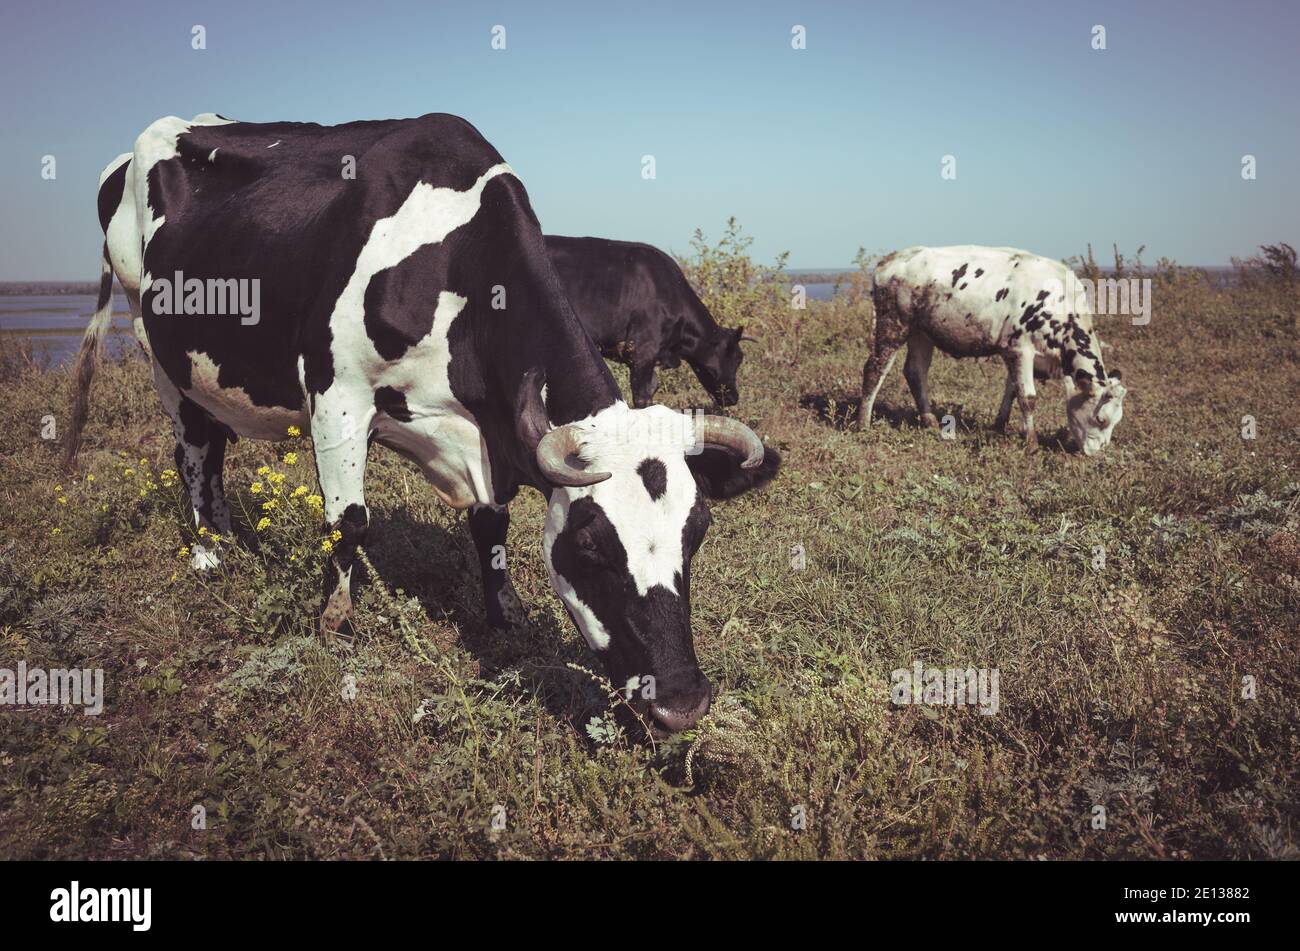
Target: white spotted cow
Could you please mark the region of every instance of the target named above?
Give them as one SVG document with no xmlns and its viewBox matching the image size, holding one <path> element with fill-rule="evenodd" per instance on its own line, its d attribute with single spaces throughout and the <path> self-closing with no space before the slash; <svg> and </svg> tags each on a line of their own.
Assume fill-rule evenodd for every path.
<svg viewBox="0 0 1300 951">
<path fill-rule="evenodd" d="M 1126 391 L 1117 372 L 1108 374 L 1102 363 L 1100 341 L 1092 327 L 1092 311 L 1078 280 L 1064 264 L 1020 250 L 974 246 L 915 247 L 888 255 L 875 268 L 872 294 L 876 317 L 874 349 L 864 368 L 858 425 L 869 426 L 879 388 L 904 342 L 908 345 L 904 373 L 924 425 L 939 426 L 930 406 L 927 377 L 934 347 L 954 357 L 1001 355 L 1009 371 L 996 426 L 1007 426 L 1013 400 L 1018 402 L 1024 420 L 1026 448 L 1037 449 L 1034 415 L 1036 397 L 1035 378 L 1063 376 L 1069 429 L 1082 453 L 1090 456 L 1107 447 L 1122 416 Z"/>
<path fill-rule="evenodd" d="M 661 733 L 689 728 L 709 709 L 710 686 L 696 662 L 690 616 L 690 564 L 709 527 L 708 482 L 743 488 L 744 478 L 719 469 L 719 457 L 750 471 L 763 463 L 764 445 L 744 424 L 718 416 L 689 417 L 660 406 L 631 409 L 563 293 L 523 185 L 495 149 L 466 121 L 449 115 L 326 126 L 306 123 L 241 123 L 208 114 L 188 122 L 171 116 L 155 122 L 103 173 L 98 211 L 105 236 L 103 291 L 79 355 L 68 459 L 75 458 L 100 339 L 110 319 L 113 274 L 126 292 L 176 439 L 176 458 L 199 525 L 229 538 L 231 522 L 222 487 L 223 450 L 234 437 L 277 440 L 293 425 L 311 433 L 327 520 L 342 533 L 326 568 L 321 630 L 332 635 L 350 614 L 350 569 L 370 523 L 363 485 L 369 442 L 378 442 L 413 460 L 445 503 L 464 511 L 479 555 L 488 620 L 507 629 L 522 611 L 498 552 L 507 537 L 507 505 L 524 484 L 548 497 L 543 540 L 545 562 L 559 598 L 618 686 L 650 675 L 655 690 L 634 693 Z M 215 565 L 220 550 L 195 545 L 196 568 Z M 697 485 L 696 459 L 708 461 Z"/>
</svg>

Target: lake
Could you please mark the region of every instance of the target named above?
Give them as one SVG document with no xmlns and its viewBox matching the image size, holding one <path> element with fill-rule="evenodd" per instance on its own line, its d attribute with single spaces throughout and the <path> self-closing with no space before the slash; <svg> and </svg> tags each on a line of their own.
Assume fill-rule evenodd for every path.
<svg viewBox="0 0 1300 951">
<path fill-rule="evenodd" d="M 96 306 L 97 298 L 95 294 L 67 294 L 63 295 L 22 295 L 0 296 L 0 333 L 6 337 L 15 336 L 31 341 L 35 353 L 39 356 L 43 354 L 52 366 L 67 362 L 75 356 L 83 334 Z M 106 349 L 114 353 L 127 344 L 134 344 L 128 305 L 123 294 L 117 290 L 113 300 L 113 330 L 126 331 L 126 336 L 116 334 L 106 339 Z"/>
</svg>

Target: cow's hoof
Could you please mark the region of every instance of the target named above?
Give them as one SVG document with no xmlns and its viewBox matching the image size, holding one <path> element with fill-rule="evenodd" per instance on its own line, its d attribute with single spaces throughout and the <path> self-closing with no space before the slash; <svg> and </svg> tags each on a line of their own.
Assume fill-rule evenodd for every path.
<svg viewBox="0 0 1300 951">
<path fill-rule="evenodd" d="M 1025 435 L 1024 449 L 1025 453 L 1031 455 L 1037 453 L 1040 447 L 1037 438 L 1036 433 L 1030 432 Z"/>
<path fill-rule="evenodd" d="M 332 646 L 338 644 L 342 638 L 350 641 L 353 633 L 349 619 L 351 608 L 350 594 L 345 590 L 337 590 L 331 594 L 325 605 L 320 618 L 319 631 L 321 639 Z"/>
<path fill-rule="evenodd" d="M 940 424 L 938 418 L 932 413 L 928 413 L 921 415 L 920 420 L 923 426 L 928 429 L 940 429 Z"/>
<path fill-rule="evenodd" d="M 508 584 L 498 591 L 496 600 L 499 610 L 489 612 L 489 623 L 494 630 L 500 633 L 512 633 L 526 629 L 529 625 L 528 614 L 512 585 Z"/>
<path fill-rule="evenodd" d="M 993 429 L 997 434 L 1006 435 L 1009 423 L 1009 419 L 995 419 L 993 425 Z"/>
<path fill-rule="evenodd" d="M 208 549 L 201 545 L 195 544 L 191 546 L 190 562 L 193 569 L 199 572 L 205 572 L 219 568 L 221 563 L 219 555 L 214 550 Z"/>
</svg>

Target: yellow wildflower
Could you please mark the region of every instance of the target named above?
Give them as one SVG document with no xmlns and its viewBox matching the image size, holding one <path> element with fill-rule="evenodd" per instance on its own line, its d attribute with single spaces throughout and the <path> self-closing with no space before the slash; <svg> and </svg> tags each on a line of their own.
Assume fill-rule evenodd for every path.
<svg viewBox="0 0 1300 951">
<path fill-rule="evenodd" d="M 267 517 L 262 517 L 256 525 L 256 530 L 260 532 L 264 530 L 271 525 L 271 519 Z"/>
<path fill-rule="evenodd" d="M 207 528 L 201 525 L 198 530 L 198 534 L 202 537 L 207 536 L 208 532 Z"/>
<path fill-rule="evenodd" d="M 258 494 L 262 492 L 263 488 L 263 482 L 253 482 L 250 488 L 253 494 Z"/>
<path fill-rule="evenodd" d="M 51 531 L 51 535 L 56 535 L 61 534 L 61 528 L 55 526 Z"/>
<path fill-rule="evenodd" d="M 323 500 L 322 496 L 313 494 L 307 497 L 306 501 L 309 507 L 319 510 L 323 508 Z"/>
<path fill-rule="evenodd" d="M 256 474 L 264 476 L 268 474 L 270 470 L 269 466 L 263 465 L 256 470 Z"/>
<path fill-rule="evenodd" d="M 337 542 L 341 541 L 342 535 L 341 530 L 336 529 L 331 532 L 331 536 L 332 541 Z"/>
<path fill-rule="evenodd" d="M 284 482 L 286 476 L 282 473 L 274 472 L 267 475 L 267 480 L 272 483 L 277 485 Z"/>
<path fill-rule="evenodd" d="M 57 498 L 57 503 L 61 505 L 67 505 L 67 500 L 65 496 L 61 496 Z"/>
<path fill-rule="evenodd" d="M 190 555 L 190 548 L 187 546 L 181 546 L 178 550 L 177 555 L 183 557 Z"/>
<path fill-rule="evenodd" d="M 298 457 L 296 452 L 287 452 L 282 460 L 288 465 L 293 465 L 297 463 Z"/>
<path fill-rule="evenodd" d="M 305 485 L 299 485 L 291 495 L 296 498 L 301 496 L 306 495 L 309 490 Z"/>
<path fill-rule="evenodd" d="M 261 507 L 265 511 L 271 511 L 278 507 L 277 501 L 273 499 L 263 503 Z"/>
<path fill-rule="evenodd" d="M 94 474 L 88 474 L 86 478 L 87 482 L 94 482 L 95 478 Z"/>
<path fill-rule="evenodd" d="M 62 492 L 63 488 L 61 484 L 57 484 L 54 488 L 55 493 Z"/>
<path fill-rule="evenodd" d="M 299 427 L 295 425 L 290 425 L 287 430 L 288 435 L 295 438 L 301 435 L 301 431 Z"/>
<path fill-rule="evenodd" d="M 333 543 L 327 539 L 322 541 L 321 546 L 322 551 L 328 553 L 333 550 Z"/>
</svg>

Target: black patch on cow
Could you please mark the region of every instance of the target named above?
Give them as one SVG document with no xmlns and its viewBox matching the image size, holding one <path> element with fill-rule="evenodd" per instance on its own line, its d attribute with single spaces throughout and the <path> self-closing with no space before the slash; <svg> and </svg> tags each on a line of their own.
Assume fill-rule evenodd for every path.
<svg viewBox="0 0 1300 951">
<path fill-rule="evenodd" d="M 1043 290 L 1038 293 L 1036 300 L 1041 301 L 1045 300 L 1049 295 L 1049 291 Z"/>
<path fill-rule="evenodd" d="M 1003 288 L 999 290 L 995 296 L 995 301 L 1000 301 L 1004 299 L 1009 293 L 1009 288 Z"/>
<path fill-rule="evenodd" d="M 132 161 L 128 160 L 107 176 L 99 188 L 97 200 L 98 215 L 102 230 L 107 231 L 110 221 L 122 201 L 127 173 Z"/>
<path fill-rule="evenodd" d="M 960 285 L 959 290 L 964 290 L 968 287 L 968 282 L 964 282 Z"/>
<path fill-rule="evenodd" d="M 112 294 L 112 290 L 114 275 L 111 267 L 105 267 L 101 276 L 101 281 L 97 303 L 97 310 L 101 310 L 109 304 Z M 106 261 L 108 258 L 108 247 L 106 241 L 103 247 L 103 256 Z"/>
<path fill-rule="evenodd" d="M 370 280 L 364 295 L 364 321 L 367 335 L 382 358 L 396 361 L 411 347 L 427 336 L 433 325 L 436 308 L 442 288 L 437 263 L 444 251 L 437 243 L 423 246 L 393 266 L 377 273 Z"/>
<path fill-rule="evenodd" d="M 952 272 L 952 286 L 956 286 L 958 281 L 966 274 L 968 265 L 967 263 L 963 263 L 960 267 Z"/>
<path fill-rule="evenodd" d="M 656 501 L 665 494 L 667 486 L 667 472 L 664 463 L 656 458 L 646 458 L 638 466 L 636 470 L 652 500 Z"/>
<path fill-rule="evenodd" d="M 984 272 L 982 268 L 977 268 L 974 274 L 974 278 L 978 278 L 982 276 Z"/>
<path fill-rule="evenodd" d="M 375 393 L 374 402 L 377 410 L 400 422 L 410 422 L 413 418 L 406 401 L 405 394 L 390 386 L 378 387 Z"/>
</svg>

